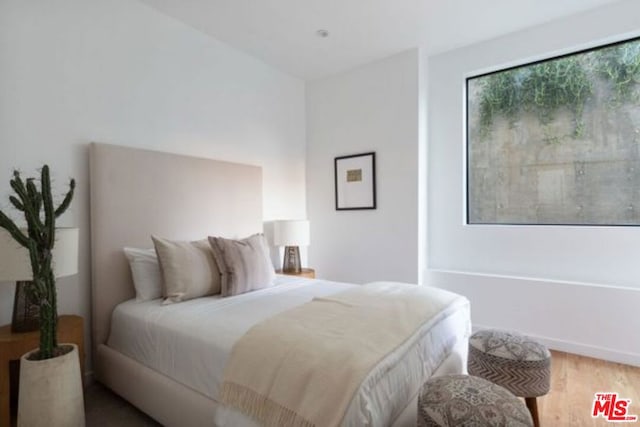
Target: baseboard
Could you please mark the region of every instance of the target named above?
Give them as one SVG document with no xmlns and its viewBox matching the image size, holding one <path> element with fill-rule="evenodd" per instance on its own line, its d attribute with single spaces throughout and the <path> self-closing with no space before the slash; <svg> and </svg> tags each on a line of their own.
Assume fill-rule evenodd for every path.
<svg viewBox="0 0 640 427">
<path fill-rule="evenodd" d="M 640 367 L 640 354 L 627 353 L 591 345 L 560 340 L 528 333 L 525 331 L 518 331 L 536 340 L 545 345 L 550 349 L 583 356 L 600 359 L 623 364 Z M 502 329 L 490 326 L 474 324 L 472 327 L 473 332 L 486 329 Z"/>
</svg>

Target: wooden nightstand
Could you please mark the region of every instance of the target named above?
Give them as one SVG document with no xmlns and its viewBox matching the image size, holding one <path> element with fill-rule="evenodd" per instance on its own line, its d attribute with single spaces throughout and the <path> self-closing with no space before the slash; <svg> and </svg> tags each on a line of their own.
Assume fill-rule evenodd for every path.
<svg viewBox="0 0 640 427">
<path fill-rule="evenodd" d="M 0 327 L 0 426 L 10 426 L 11 414 L 10 403 L 10 399 L 12 392 L 17 396 L 16 390 L 11 390 L 10 381 L 10 362 L 19 360 L 21 356 L 39 346 L 39 331 L 28 332 L 24 333 L 12 333 L 10 325 Z M 59 343 L 73 343 L 78 345 L 81 371 L 84 375 L 84 361 L 85 357 L 84 348 L 84 338 L 83 321 L 82 317 L 74 315 L 63 315 L 58 317 L 58 327 L 57 334 Z"/>
<path fill-rule="evenodd" d="M 303 277 L 313 279 L 315 278 L 315 270 L 310 268 L 303 268 L 301 273 L 294 273 L 284 272 L 280 269 L 275 271 L 278 274 L 282 274 L 294 276 Z"/>
</svg>

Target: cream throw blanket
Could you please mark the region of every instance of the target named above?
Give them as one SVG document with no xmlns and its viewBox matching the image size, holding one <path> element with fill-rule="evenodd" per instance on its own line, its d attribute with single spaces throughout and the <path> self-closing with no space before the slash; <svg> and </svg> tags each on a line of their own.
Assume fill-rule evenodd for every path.
<svg viewBox="0 0 640 427">
<path fill-rule="evenodd" d="M 412 285 L 380 282 L 366 285 L 312 301 L 269 318 L 253 327 L 235 344 L 226 367 L 220 398 L 221 402 L 242 412 L 267 426 L 339 426 L 355 393 L 370 371 L 386 356 L 417 332 L 421 326 L 454 301 L 458 295 L 434 288 Z"/>
</svg>

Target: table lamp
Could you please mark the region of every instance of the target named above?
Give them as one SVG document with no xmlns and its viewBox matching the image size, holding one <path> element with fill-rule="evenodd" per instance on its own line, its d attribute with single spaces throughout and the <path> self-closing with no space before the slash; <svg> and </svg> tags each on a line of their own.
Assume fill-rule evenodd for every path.
<svg viewBox="0 0 640 427">
<path fill-rule="evenodd" d="M 33 278 L 29 254 L 28 250 L 20 245 L 6 230 L 0 228 L 0 282 L 16 282 L 16 286 L 11 326 L 12 332 L 27 332 L 39 329 L 39 306 L 30 300 L 25 289 Z M 79 228 L 57 228 L 52 261 L 53 271 L 56 278 L 68 276 L 76 274 L 78 270 L 78 248 Z"/>
<path fill-rule="evenodd" d="M 283 265 L 282 269 L 284 273 L 298 273 L 302 272 L 300 259 L 299 246 L 305 246 L 309 245 L 310 236 L 309 229 L 309 220 L 281 220 L 274 223 L 274 244 L 277 246 L 285 246 Z"/>
</svg>

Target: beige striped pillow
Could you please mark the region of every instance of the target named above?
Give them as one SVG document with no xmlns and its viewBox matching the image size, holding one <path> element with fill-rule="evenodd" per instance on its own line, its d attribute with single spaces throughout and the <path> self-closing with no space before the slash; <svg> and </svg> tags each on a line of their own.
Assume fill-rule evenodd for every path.
<svg viewBox="0 0 640 427">
<path fill-rule="evenodd" d="M 241 240 L 234 240 L 217 237 L 208 237 L 219 270 L 221 274 L 221 293 L 222 297 L 236 295 L 267 287 L 272 286 L 275 279 L 275 272 L 269 256 L 269 250 L 266 240 L 262 234 L 256 234 Z"/>
<path fill-rule="evenodd" d="M 164 304 L 183 301 L 219 293 L 221 288 L 221 276 L 218 270 L 211 248 L 206 239 L 192 242 L 167 240 L 156 236 L 152 236 L 153 241 L 158 258 L 163 279 L 163 295 L 165 299 Z"/>
</svg>

